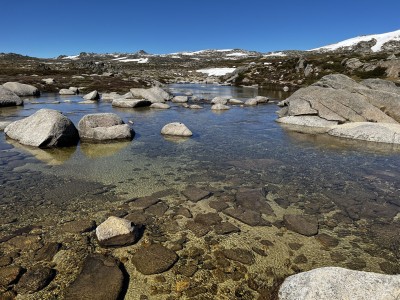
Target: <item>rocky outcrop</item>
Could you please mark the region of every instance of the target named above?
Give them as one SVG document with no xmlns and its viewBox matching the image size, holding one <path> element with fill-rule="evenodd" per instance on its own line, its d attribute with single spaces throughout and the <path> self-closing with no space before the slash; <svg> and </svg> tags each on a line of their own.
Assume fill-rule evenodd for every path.
<svg viewBox="0 0 400 300">
<path fill-rule="evenodd" d="M 133 97 L 135 97 L 148 100 L 152 103 L 163 102 L 170 100 L 171 97 L 169 93 L 159 87 L 153 87 L 148 89 L 140 88 L 133 88 L 129 91 L 131 92 Z"/>
<path fill-rule="evenodd" d="M 7 89 L 2 86 L 0 86 L 0 107 L 13 106 L 23 105 L 23 102 L 18 95 L 17 95 L 13 92 Z"/>
<path fill-rule="evenodd" d="M 40 95 L 40 91 L 35 87 L 31 85 L 24 84 L 17 82 L 8 82 L 3 84 L 3 87 L 15 93 L 16 95 L 21 96 L 38 96 Z"/>
<path fill-rule="evenodd" d="M 9 138 L 16 140 L 20 143 L 25 145 L 43 148 L 58 147 L 68 146 L 77 144 L 79 137 L 78 131 L 70 120 L 59 111 L 48 109 L 41 109 L 32 115 L 24 119 L 16 121 L 7 126 L 4 131 Z"/>
<path fill-rule="evenodd" d="M 356 123 L 351 123 L 335 126 L 328 130 L 328 134 L 334 136 L 353 139 L 382 143 L 400 144 L 400 124 L 377 123 L 365 122 L 354 122 Z"/>
<path fill-rule="evenodd" d="M 323 77 L 321 80 L 311 86 L 299 90 L 279 104 L 285 106 L 277 113 L 280 117 L 277 121 L 282 123 L 316 127 L 323 127 L 328 130 L 332 125 L 355 122 L 388 123 L 397 125 L 400 120 L 400 89 L 394 83 L 379 79 L 371 79 L 365 80 L 359 83 L 344 75 L 337 74 Z M 395 126 L 391 128 L 396 131 Z M 382 127 L 373 127 L 379 129 Z"/>
<path fill-rule="evenodd" d="M 112 113 L 100 113 L 98 114 L 92 114 L 86 115 L 79 121 L 78 126 L 79 135 L 82 140 L 93 141 L 106 141 L 111 140 L 132 139 L 132 131 L 129 125 L 125 124 L 121 118 L 117 115 Z"/>
<path fill-rule="evenodd" d="M 395 300 L 400 298 L 400 275 L 387 275 L 369 272 L 356 271 L 335 267 L 324 267 L 301 273 L 286 278 L 279 290 L 279 300 L 286 300 L 310 299 L 328 300 L 351 299 L 367 300 L 371 299 L 380 300 Z"/>
<path fill-rule="evenodd" d="M 174 123 L 170 123 L 164 126 L 161 131 L 161 134 L 166 135 L 177 136 L 188 137 L 193 135 L 191 131 L 187 128 L 185 124 L 178 122 L 172 122 Z"/>
</svg>

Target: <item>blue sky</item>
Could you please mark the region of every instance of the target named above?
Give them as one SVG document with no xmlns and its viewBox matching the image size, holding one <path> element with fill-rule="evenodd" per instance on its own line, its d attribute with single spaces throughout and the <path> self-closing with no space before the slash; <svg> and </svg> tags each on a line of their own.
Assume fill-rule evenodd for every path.
<svg viewBox="0 0 400 300">
<path fill-rule="evenodd" d="M 360 35 L 389 32 L 400 29 L 400 1 L 341 0 L 333 1 L 275 1 L 249 0 L 245 1 L 225 0 L 155 0 L 151 1 L 121 0 L 69 0 L 1 0 L 0 35 L 0 52 L 11 52 L 40 57 L 53 57 L 63 54 L 76 54 L 80 52 L 134 52 L 141 49 L 151 53 L 166 53 L 207 49 L 216 49 L 239 48 L 264 52 L 289 49 L 305 50 L 329 44 Z"/>
</svg>

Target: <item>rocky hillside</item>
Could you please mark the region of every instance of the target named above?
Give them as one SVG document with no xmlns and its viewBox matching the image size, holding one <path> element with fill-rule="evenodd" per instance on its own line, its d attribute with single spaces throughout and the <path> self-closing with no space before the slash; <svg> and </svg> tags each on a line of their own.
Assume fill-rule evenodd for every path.
<svg viewBox="0 0 400 300">
<path fill-rule="evenodd" d="M 239 49 L 205 50 L 164 54 L 150 54 L 142 50 L 134 53 L 118 53 L 100 54 L 83 52 L 78 55 L 63 55 L 56 58 L 42 59 L 13 54 L 0 53 L 0 83 L 15 81 L 36 85 L 43 91 L 54 91 L 67 86 L 82 86 L 107 92 L 121 91 L 134 87 L 151 85 L 154 80 L 165 83 L 182 82 L 222 83 L 226 84 L 265 87 L 279 90 L 286 87 L 293 90 L 312 84 L 326 75 L 338 73 L 344 74 L 356 80 L 371 78 L 383 78 L 399 83 L 400 63 L 400 30 L 391 33 L 354 38 L 337 44 L 306 51 L 283 51 L 264 53 Z M 53 77 L 55 84 L 47 84 L 41 80 Z"/>
</svg>

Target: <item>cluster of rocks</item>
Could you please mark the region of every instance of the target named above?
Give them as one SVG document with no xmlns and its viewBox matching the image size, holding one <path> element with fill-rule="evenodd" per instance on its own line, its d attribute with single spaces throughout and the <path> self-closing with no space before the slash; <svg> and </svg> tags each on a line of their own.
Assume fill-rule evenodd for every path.
<svg viewBox="0 0 400 300">
<path fill-rule="evenodd" d="M 330 135 L 335 136 L 377 142 L 400 144 L 400 88 L 391 82 L 379 79 L 368 79 L 359 83 L 344 75 L 337 74 L 326 76 L 316 83 L 308 87 L 298 90 L 285 100 L 278 104 L 283 107 L 278 113 L 279 117 L 278 122 L 285 124 L 296 125 L 295 129 L 300 131 L 317 132 L 326 132 Z"/>
<path fill-rule="evenodd" d="M 35 87 L 31 85 L 24 84 L 16 82 L 7 82 L 0 86 L 0 107 L 11 106 L 16 106 L 23 105 L 23 102 L 20 96 L 39 96 L 40 94 L 39 90 Z"/>
</svg>

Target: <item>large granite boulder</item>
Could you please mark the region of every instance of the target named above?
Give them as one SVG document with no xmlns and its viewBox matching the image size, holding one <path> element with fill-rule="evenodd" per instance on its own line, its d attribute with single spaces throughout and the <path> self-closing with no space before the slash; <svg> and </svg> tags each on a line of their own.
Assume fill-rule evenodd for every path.
<svg viewBox="0 0 400 300">
<path fill-rule="evenodd" d="M 41 109 L 32 115 L 24 119 L 16 121 L 7 126 L 4 131 L 9 138 L 16 140 L 20 143 L 25 145 L 43 148 L 59 147 L 76 145 L 79 140 L 79 135 L 78 131 L 72 122 L 59 111 L 48 109 Z"/>
<path fill-rule="evenodd" d="M 24 84 L 17 82 L 8 82 L 3 84 L 3 87 L 15 93 L 16 95 L 21 96 L 38 96 L 40 95 L 40 91 L 35 87 L 31 85 Z"/>
<path fill-rule="evenodd" d="M 86 115 L 79 121 L 78 126 L 79 135 L 82 140 L 95 141 L 122 140 L 125 139 L 132 139 L 132 129 L 126 124 L 123 121 L 118 115 L 111 113 L 100 113 L 96 114 L 92 114 Z"/>
<path fill-rule="evenodd" d="M 133 97 L 149 100 L 152 103 L 164 102 L 170 100 L 171 96 L 168 92 L 159 87 L 153 87 L 148 89 L 142 88 L 132 88 L 130 91 Z"/>
<path fill-rule="evenodd" d="M 192 136 L 192 132 L 187 128 L 185 124 L 178 122 L 172 122 L 174 123 L 170 123 L 164 126 L 161 131 L 161 134 L 165 135 L 178 136 L 187 137 Z"/>
<path fill-rule="evenodd" d="M 381 123 L 361 122 L 357 122 L 353 123 L 350 123 L 339 125 L 333 127 L 328 130 L 328 134 L 334 136 L 353 139 L 375 142 L 383 143 L 400 144 L 400 124 Z"/>
<path fill-rule="evenodd" d="M 60 95 L 76 95 L 76 92 L 70 89 L 60 89 L 59 92 Z"/>
<path fill-rule="evenodd" d="M 298 90 L 280 104 L 287 105 L 280 112 L 279 117 L 296 116 L 317 116 L 323 119 L 340 123 L 360 122 L 396 123 L 400 122 L 400 88 L 393 83 L 387 81 L 376 79 L 370 79 L 359 83 L 344 75 L 337 74 L 325 76 L 319 81 L 311 86 Z"/>
<path fill-rule="evenodd" d="M 2 86 L 0 86 L 0 107 L 10 106 L 14 106 L 23 105 L 23 102 L 18 95 L 11 91 L 7 89 Z"/>
<path fill-rule="evenodd" d="M 387 275 L 369 272 L 356 271 L 335 267 L 324 267 L 301 273 L 286 278 L 279 290 L 278 296 L 280 300 L 312 300 L 316 299 L 321 300 L 336 300 L 347 299 L 368 300 L 372 299 L 377 300 L 395 300 L 400 298 L 400 275 Z"/>
</svg>

